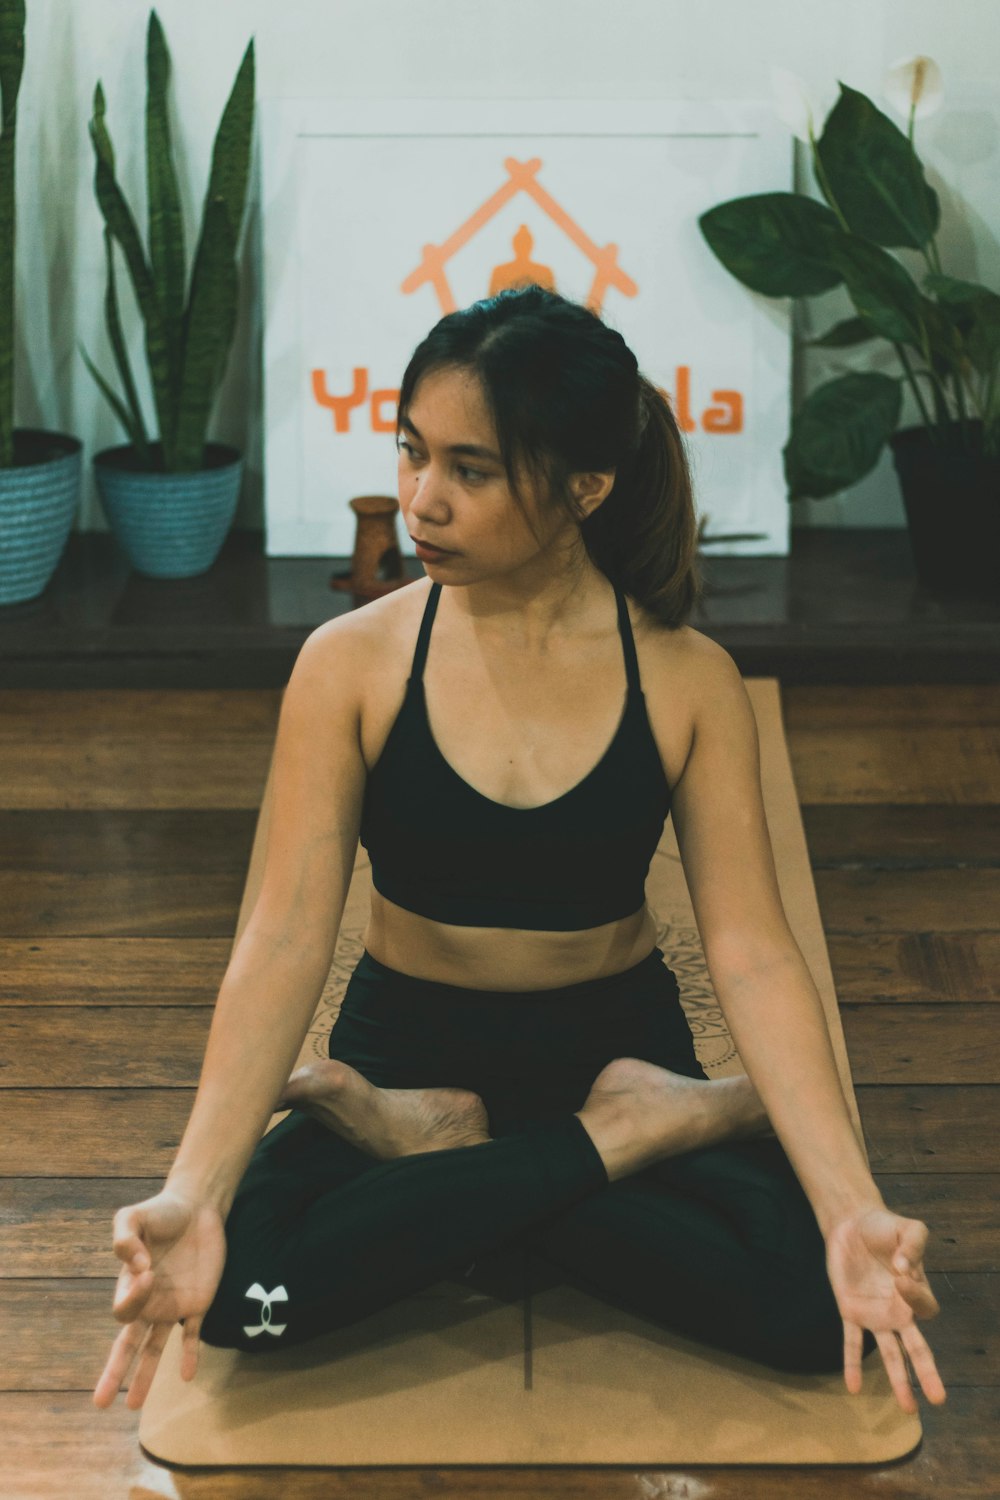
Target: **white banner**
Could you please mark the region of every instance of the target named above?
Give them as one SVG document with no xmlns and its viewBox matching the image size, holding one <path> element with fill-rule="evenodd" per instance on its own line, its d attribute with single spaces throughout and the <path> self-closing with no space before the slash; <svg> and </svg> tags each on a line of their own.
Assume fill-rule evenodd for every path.
<svg viewBox="0 0 1000 1500">
<path fill-rule="evenodd" d="M 751 293 L 719 265 L 698 228 L 698 216 L 723 199 L 792 188 L 792 142 L 768 104 L 753 102 L 576 101 L 263 100 L 260 107 L 264 276 L 265 544 L 267 555 L 351 555 L 357 522 L 349 499 L 366 494 L 396 494 L 395 416 L 400 379 L 414 348 L 442 315 L 529 278 L 593 307 L 629 342 L 644 373 L 668 395 L 688 443 L 698 514 L 706 516 L 706 535 L 754 532 L 757 538 L 720 544 L 712 552 L 788 554 L 789 515 L 780 457 L 790 426 L 790 304 Z M 399 526 L 400 551 L 413 556 L 410 540 Z"/>
</svg>

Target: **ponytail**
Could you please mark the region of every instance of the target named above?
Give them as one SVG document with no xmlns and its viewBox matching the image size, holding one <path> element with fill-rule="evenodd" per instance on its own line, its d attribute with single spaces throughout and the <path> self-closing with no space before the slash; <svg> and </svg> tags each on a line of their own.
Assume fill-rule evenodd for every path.
<svg viewBox="0 0 1000 1500">
<path fill-rule="evenodd" d="M 581 523 L 581 535 L 592 562 L 661 622 L 674 629 L 684 623 L 701 597 L 704 587 L 698 555 L 698 533 L 690 468 L 682 436 L 667 397 L 643 375 L 638 375 L 640 411 L 636 447 L 619 463 L 613 488 L 602 504 Z"/>
</svg>

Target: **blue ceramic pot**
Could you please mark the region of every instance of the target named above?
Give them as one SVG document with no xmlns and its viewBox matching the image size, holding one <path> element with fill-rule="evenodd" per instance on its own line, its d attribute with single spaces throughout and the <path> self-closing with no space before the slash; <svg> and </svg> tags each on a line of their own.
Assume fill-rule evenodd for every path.
<svg viewBox="0 0 1000 1500">
<path fill-rule="evenodd" d="M 33 600 L 45 590 L 62 556 L 79 505 L 82 465 L 82 441 L 71 435 L 38 429 L 15 429 L 13 434 L 14 464 L 0 470 L 0 606 Z"/>
<path fill-rule="evenodd" d="M 162 443 L 150 443 L 155 468 L 138 469 L 132 444 L 102 450 L 93 457 L 97 490 L 110 525 L 136 571 L 155 578 L 187 578 L 206 572 L 216 560 L 237 510 L 244 465 L 242 453 L 227 444 L 205 443 L 203 468 L 193 472 L 163 472 Z"/>
</svg>

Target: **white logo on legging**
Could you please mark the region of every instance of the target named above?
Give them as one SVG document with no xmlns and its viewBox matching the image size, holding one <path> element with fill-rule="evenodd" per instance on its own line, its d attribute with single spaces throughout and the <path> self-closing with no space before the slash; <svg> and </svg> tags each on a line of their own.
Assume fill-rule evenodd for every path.
<svg viewBox="0 0 1000 1500">
<path fill-rule="evenodd" d="M 256 1326 L 244 1325 L 244 1334 L 253 1337 L 266 1331 L 276 1337 L 285 1331 L 287 1324 L 271 1325 L 271 1305 L 273 1301 L 288 1301 L 288 1293 L 282 1284 L 269 1293 L 265 1291 L 259 1282 L 255 1282 L 244 1295 L 257 1299 L 262 1303 L 260 1324 Z"/>
</svg>

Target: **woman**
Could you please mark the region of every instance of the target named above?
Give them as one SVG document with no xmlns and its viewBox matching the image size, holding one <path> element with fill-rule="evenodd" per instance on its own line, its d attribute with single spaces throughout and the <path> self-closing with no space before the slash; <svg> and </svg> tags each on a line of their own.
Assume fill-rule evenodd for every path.
<svg viewBox="0 0 1000 1500">
<path fill-rule="evenodd" d="M 173 1323 L 183 1322 L 182 1375 L 194 1377 L 200 1342 L 264 1351 L 343 1327 L 443 1276 L 468 1274 L 490 1248 L 517 1242 L 596 1295 L 712 1346 L 794 1372 L 843 1368 L 848 1391 L 861 1390 L 861 1357 L 878 1347 L 901 1407 L 916 1410 L 903 1350 L 930 1401 L 946 1399 L 933 1357 L 914 1320 L 939 1311 L 921 1264 L 928 1229 L 885 1206 L 851 1128 L 818 995 L 781 905 L 762 804 L 755 720 L 739 671 L 725 650 L 683 622 L 698 595 L 695 513 L 684 447 L 668 401 L 642 376 L 624 339 L 586 308 L 534 286 L 506 292 L 443 318 L 416 350 L 401 383 L 398 430 L 400 511 L 429 576 L 313 631 L 300 652 L 283 699 L 275 751 L 272 820 L 261 892 L 222 982 L 193 1111 L 163 1191 L 115 1214 L 113 1248 L 123 1263 L 113 1310 L 122 1327 L 93 1395 L 106 1408 L 138 1356 L 126 1404 L 141 1406 Z M 646 872 L 670 811 L 712 980 L 748 1075 L 710 1080 L 701 1066 L 643 894 Z M 330 1059 L 289 1074 L 329 975 L 359 838 L 372 855 L 372 916 L 329 1043 Z M 291 1112 L 262 1139 L 273 1110 Z"/>
</svg>

